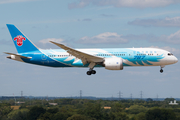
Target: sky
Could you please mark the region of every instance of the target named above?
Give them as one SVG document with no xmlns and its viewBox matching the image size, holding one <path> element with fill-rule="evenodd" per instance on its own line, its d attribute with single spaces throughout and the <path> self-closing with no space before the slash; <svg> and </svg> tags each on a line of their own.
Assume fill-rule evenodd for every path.
<svg viewBox="0 0 180 120">
<path fill-rule="evenodd" d="M 23 91 L 23 95 L 30 96 L 54 96 L 61 97 L 80 96 L 80 90 L 82 90 L 82 96 L 109 97 L 117 97 L 120 90 L 122 93 L 122 97 L 130 97 L 131 93 L 134 98 L 140 98 L 141 90 L 143 93 L 143 98 L 156 98 L 158 94 L 158 98 L 165 98 L 169 97 L 180 98 L 180 63 L 165 66 L 163 74 L 159 72 L 160 68 L 159 66 L 153 67 L 124 67 L 124 70 L 118 71 L 111 71 L 104 68 L 95 68 L 96 72 L 96 75 L 87 76 L 86 73 L 89 68 L 54 68 L 28 64 L 15 61 L 6 58 L 7 55 L 2 52 L 6 52 L 17 53 L 8 30 L 5 24 L 14 24 L 35 44 L 40 48 L 45 49 L 57 49 L 57 46 L 49 42 L 51 40 L 67 45 L 73 48 L 113 48 L 152 47 L 164 49 L 170 51 L 180 60 L 180 0 L 94 0 L 0 0 L 0 96 L 10 95 L 21 95 L 21 91 Z"/>
</svg>

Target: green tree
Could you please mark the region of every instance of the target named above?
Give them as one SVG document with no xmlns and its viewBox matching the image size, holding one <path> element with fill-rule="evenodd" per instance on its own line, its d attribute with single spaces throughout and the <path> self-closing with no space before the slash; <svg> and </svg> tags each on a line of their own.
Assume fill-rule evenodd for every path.
<svg viewBox="0 0 180 120">
<path fill-rule="evenodd" d="M 124 110 L 124 106 L 123 106 L 119 103 L 114 103 L 111 108 L 111 112 L 122 112 Z"/>
<path fill-rule="evenodd" d="M 7 115 L 14 109 L 11 108 L 9 104 L 0 104 L 0 119 L 5 118 L 7 118 Z"/>
<path fill-rule="evenodd" d="M 71 107 L 67 106 L 69 105 L 64 105 L 63 107 L 59 109 L 59 110 L 55 108 L 50 110 L 49 108 L 48 112 L 55 114 L 54 115 L 52 120 L 67 120 L 67 118 L 71 117 L 74 113 L 72 112 L 74 112 Z"/>
<path fill-rule="evenodd" d="M 11 120 L 27 120 L 28 119 L 27 116 L 27 112 L 24 111 L 24 112 L 19 111 L 17 114 L 15 114 Z M 9 118 L 9 120 L 10 120 L 10 119 Z"/>
<path fill-rule="evenodd" d="M 176 119 L 176 115 L 175 114 L 172 110 L 168 109 L 160 108 L 155 108 L 148 110 L 146 113 L 146 120 L 175 120 Z"/>
<path fill-rule="evenodd" d="M 103 118 L 102 110 L 103 110 L 100 104 L 99 103 L 95 104 L 91 103 L 87 103 L 87 104 L 83 106 L 85 107 L 78 112 L 80 114 L 84 114 L 82 115 L 88 116 L 92 118 L 98 119 L 99 120 L 103 119 L 102 116 Z"/>
<path fill-rule="evenodd" d="M 58 112 L 60 110 L 57 108 L 50 108 L 52 109 L 48 109 L 47 112 L 54 114 Z"/>
<path fill-rule="evenodd" d="M 176 100 L 173 98 L 166 98 L 164 101 L 168 102 Z"/>
<path fill-rule="evenodd" d="M 93 120 L 91 119 L 86 116 L 78 114 L 76 114 L 72 116 L 67 119 L 68 120 Z"/>
<path fill-rule="evenodd" d="M 146 112 L 147 110 L 147 108 L 141 105 L 132 105 L 132 107 L 131 105 L 127 111 L 128 113 L 133 114 L 137 114 L 141 112 Z"/>
<path fill-rule="evenodd" d="M 46 111 L 43 107 L 37 106 L 35 106 L 31 108 L 28 114 L 28 119 L 31 120 L 36 120 L 40 115 L 45 113 Z"/>
<path fill-rule="evenodd" d="M 59 110 L 58 108 L 52 108 L 48 109 L 43 115 L 42 113 L 38 119 L 39 120 L 53 120 L 54 116 Z"/>
<path fill-rule="evenodd" d="M 110 112 L 110 120 L 129 120 L 129 116 L 128 118 L 127 113 L 123 112 L 117 112 L 113 113 L 115 112 Z"/>
<path fill-rule="evenodd" d="M 15 110 L 11 111 L 8 115 L 8 118 L 11 120 L 11 119 L 16 120 L 27 120 L 27 115 L 29 111 L 28 109 L 18 109 L 20 110 Z"/>
<path fill-rule="evenodd" d="M 51 120 L 68 120 L 66 119 L 72 116 L 72 114 L 68 112 L 57 112 L 53 117 L 53 119 Z"/>
<path fill-rule="evenodd" d="M 125 110 L 124 106 L 117 102 L 112 105 L 109 115 L 110 119 L 111 120 L 127 120 L 130 118 L 126 115 L 128 114 L 123 111 Z"/>
<path fill-rule="evenodd" d="M 140 113 L 135 116 L 136 120 L 146 120 L 146 114 L 143 112 Z"/>
<path fill-rule="evenodd" d="M 53 116 L 54 115 L 48 112 L 45 113 L 40 115 L 40 117 L 38 117 L 38 120 L 52 120 Z"/>
</svg>

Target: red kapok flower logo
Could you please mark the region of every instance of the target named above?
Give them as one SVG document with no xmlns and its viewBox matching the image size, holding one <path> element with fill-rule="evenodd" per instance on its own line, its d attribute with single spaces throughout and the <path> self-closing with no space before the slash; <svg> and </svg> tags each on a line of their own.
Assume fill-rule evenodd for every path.
<svg viewBox="0 0 180 120">
<path fill-rule="evenodd" d="M 18 46 L 22 46 L 23 44 L 23 39 L 25 42 L 26 38 L 21 36 L 20 34 L 19 36 L 15 37 L 14 40 L 15 42 L 17 39 L 17 44 Z"/>
</svg>

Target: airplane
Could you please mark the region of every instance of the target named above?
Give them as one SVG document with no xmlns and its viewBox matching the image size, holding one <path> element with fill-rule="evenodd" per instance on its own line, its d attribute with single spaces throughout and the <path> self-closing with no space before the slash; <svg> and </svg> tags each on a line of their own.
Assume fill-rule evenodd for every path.
<svg viewBox="0 0 180 120">
<path fill-rule="evenodd" d="M 52 43 L 60 47 L 62 49 L 50 49 L 46 50 L 38 48 L 37 46 L 30 41 L 30 39 L 25 36 L 17 27 L 12 24 L 7 24 L 7 28 L 8 28 L 11 35 L 13 41 L 18 53 L 14 53 L 4 52 L 5 53 L 10 55 L 11 56 L 7 56 L 7 58 L 18 61 L 33 64 L 51 67 L 88 67 L 87 75 L 96 74 L 95 67 L 105 67 L 105 69 L 110 70 L 123 70 L 124 67 L 129 66 L 160 66 L 160 71 L 162 74 L 164 66 L 167 65 L 174 64 L 178 62 L 178 59 L 170 52 L 162 49 L 156 48 L 114 48 L 94 49 L 96 48 L 90 49 L 74 49 L 63 44 L 50 41 Z"/>
</svg>

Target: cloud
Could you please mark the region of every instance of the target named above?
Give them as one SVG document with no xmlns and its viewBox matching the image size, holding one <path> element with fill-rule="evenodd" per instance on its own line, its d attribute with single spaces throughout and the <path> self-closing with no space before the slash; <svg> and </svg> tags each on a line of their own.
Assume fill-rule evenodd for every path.
<svg viewBox="0 0 180 120">
<path fill-rule="evenodd" d="M 53 38 L 49 38 L 41 40 L 38 42 L 45 44 L 50 44 L 48 43 L 52 44 L 51 43 L 50 41 L 59 42 L 57 43 L 62 43 L 64 40 L 60 38 L 59 39 Z"/>
<path fill-rule="evenodd" d="M 70 9 L 77 8 L 82 8 L 90 4 L 91 2 L 91 0 L 82 0 L 78 3 L 76 3 L 76 2 L 68 4 L 68 8 Z"/>
<path fill-rule="evenodd" d="M 150 26 L 161 27 L 180 27 L 180 17 L 176 17 L 172 18 L 167 17 L 164 19 L 137 19 L 131 22 L 128 22 L 129 25 L 136 25 L 148 27 Z"/>
<path fill-rule="evenodd" d="M 180 3 L 180 1 L 178 0 L 81 0 L 78 2 L 71 3 L 68 5 L 69 9 L 80 8 L 82 8 L 92 4 L 92 5 L 101 6 L 106 6 L 123 7 L 127 7 L 142 8 L 153 7 L 151 8 L 160 7 L 168 6 L 168 5 Z"/>
<path fill-rule="evenodd" d="M 154 40 L 158 38 L 154 35 L 152 34 L 143 34 L 139 35 L 127 34 L 129 35 L 123 36 L 121 37 L 130 41 L 131 40 Z"/>
<path fill-rule="evenodd" d="M 43 39 L 36 43 L 37 46 L 43 49 L 56 48 L 58 49 L 59 47 L 51 43 L 50 41 L 53 41 L 58 43 L 67 44 L 65 43 L 64 43 L 64 39 L 58 38 L 60 39 L 54 38 L 46 38 L 48 39 Z"/>
<path fill-rule="evenodd" d="M 173 48 L 168 46 L 162 47 L 154 46 L 150 46 L 150 48 L 158 48 L 166 50 L 170 52 L 171 52 L 176 55 L 180 55 L 180 49 Z"/>
<path fill-rule="evenodd" d="M 171 34 L 171 35 L 167 37 L 166 41 L 172 43 L 176 44 L 180 44 L 180 30 L 176 32 L 177 33 Z"/>
<path fill-rule="evenodd" d="M 170 36 L 164 35 L 162 35 L 156 40 L 161 41 L 168 43 L 175 44 L 180 44 L 180 30 L 174 33 L 169 35 Z M 154 39 L 153 41 L 155 41 Z"/>
<path fill-rule="evenodd" d="M 114 44 L 127 43 L 131 41 L 138 40 L 136 41 L 143 40 L 151 42 L 161 42 L 173 44 L 180 44 L 180 30 L 176 32 L 169 35 L 166 35 L 156 36 L 153 34 L 144 34 L 136 35 L 132 34 L 124 35 L 120 35 L 116 33 L 108 32 L 102 33 L 98 35 L 91 37 L 86 36 L 79 39 L 78 42 L 78 43 L 85 44 Z"/>
<path fill-rule="evenodd" d="M 0 0 L 0 4 L 4 4 L 11 3 L 22 2 L 33 1 L 35 0 Z"/>
<path fill-rule="evenodd" d="M 162 47 L 162 49 L 169 51 L 176 55 L 180 55 L 180 49 L 172 48 L 168 46 L 164 46 L 166 47 Z"/>
<path fill-rule="evenodd" d="M 102 33 L 96 36 L 91 37 L 87 37 L 87 36 L 81 38 L 78 42 L 84 44 L 108 44 L 106 43 L 111 44 L 126 43 L 128 42 L 128 40 L 123 38 L 122 39 L 122 35 L 118 35 L 117 33 L 105 32 L 106 33 Z"/>
<path fill-rule="evenodd" d="M 152 34 L 148 34 L 136 35 L 131 34 L 124 36 L 121 37 L 130 41 L 133 40 L 146 40 L 150 42 L 163 42 L 173 44 L 180 44 L 180 30 L 176 32 L 169 35 L 166 35 L 156 36 Z"/>
<path fill-rule="evenodd" d="M 124 36 L 122 36 L 122 38 L 128 40 L 128 41 L 137 40 L 146 40 L 150 42 L 163 42 L 173 44 L 180 44 L 180 30 L 176 32 L 169 35 L 166 35 L 156 36 L 152 34 L 147 34 L 135 35 L 131 34 Z"/>
</svg>

